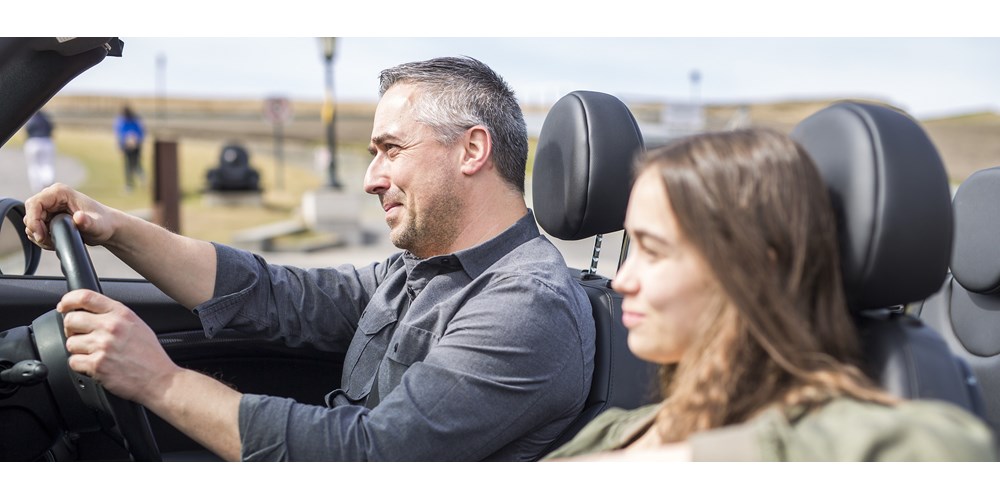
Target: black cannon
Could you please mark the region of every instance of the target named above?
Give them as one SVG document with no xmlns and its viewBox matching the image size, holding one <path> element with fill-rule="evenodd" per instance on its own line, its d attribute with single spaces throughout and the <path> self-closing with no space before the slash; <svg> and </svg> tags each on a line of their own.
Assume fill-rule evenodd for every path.
<svg viewBox="0 0 1000 500">
<path fill-rule="evenodd" d="M 223 191 L 227 192 L 238 191 L 245 191 L 260 192 L 259 184 L 260 176 L 256 169 L 252 168 L 249 163 L 249 154 L 246 148 L 236 143 L 231 143 L 224 146 L 220 154 L 219 165 L 207 172 L 206 177 L 209 191 Z"/>
</svg>

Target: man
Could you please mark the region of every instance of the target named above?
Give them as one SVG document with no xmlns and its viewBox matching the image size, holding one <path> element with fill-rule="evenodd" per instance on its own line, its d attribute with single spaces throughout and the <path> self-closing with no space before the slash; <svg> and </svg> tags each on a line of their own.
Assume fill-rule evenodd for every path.
<svg viewBox="0 0 1000 500">
<path fill-rule="evenodd" d="M 298 345 L 346 351 L 341 388 L 326 396 L 330 408 L 305 405 L 277 397 L 240 394 L 213 379 L 172 364 L 147 326 L 123 305 L 88 290 L 67 293 L 57 307 L 64 315 L 71 369 L 93 376 L 118 395 L 140 403 L 227 460 L 535 460 L 579 412 L 589 388 L 594 354 L 594 330 L 589 303 L 582 289 L 572 280 L 558 251 L 540 234 L 523 198 L 527 140 L 524 119 L 512 91 L 494 71 L 472 58 L 442 58 L 399 66 L 382 72 L 380 94 L 369 148 L 373 156 L 365 177 L 365 191 L 379 197 L 393 244 L 405 251 L 371 266 L 304 270 L 270 266 L 248 252 L 185 238 L 100 204 L 58 185 L 27 201 L 26 225 L 37 243 L 51 248 L 44 222 L 57 212 L 69 211 L 89 243 L 104 245 L 173 298 L 198 313 L 208 336 L 229 327 Z"/>
<path fill-rule="evenodd" d="M 26 159 L 29 185 L 32 193 L 37 193 L 54 182 L 55 176 L 54 160 L 55 156 L 55 148 L 52 138 L 54 126 L 48 114 L 42 111 L 38 111 L 26 122 L 25 129 L 28 136 L 24 143 L 24 151 Z"/>
</svg>

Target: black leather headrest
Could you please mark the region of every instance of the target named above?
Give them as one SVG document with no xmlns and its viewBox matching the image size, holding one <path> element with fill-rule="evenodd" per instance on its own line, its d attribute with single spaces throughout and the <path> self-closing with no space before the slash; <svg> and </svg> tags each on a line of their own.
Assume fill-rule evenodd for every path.
<svg viewBox="0 0 1000 500">
<path fill-rule="evenodd" d="M 851 310 L 874 309 L 904 304 L 923 299 L 939 289 L 947 273 L 952 247 L 953 219 L 948 178 L 938 152 L 922 128 L 910 117 L 886 107 L 865 103 L 841 102 L 819 111 L 796 126 L 791 135 L 811 154 L 827 184 L 837 213 L 845 288 Z"/>
<path fill-rule="evenodd" d="M 954 197 L 955 239 L 951 267 L 954 277 L 962 287 L 972 292 L 983 294 L 992 294 L 1000 292 L 1000 166 L 975 172 L 962 183 Z"/>
<path fill-rule="evenodd" d="M 644 148 L 641 133 L 630 110 L 616 97 L 598 92 L 576 91 L 561 98 L 548 113 L 540 133 L 532 174 L 533 210 L 539 225 L 550 235 L 565 240 L 578 240 L 598 234 L 611 233 L 622 229 L 632 180 L 633 157 Z"/>
</svg>

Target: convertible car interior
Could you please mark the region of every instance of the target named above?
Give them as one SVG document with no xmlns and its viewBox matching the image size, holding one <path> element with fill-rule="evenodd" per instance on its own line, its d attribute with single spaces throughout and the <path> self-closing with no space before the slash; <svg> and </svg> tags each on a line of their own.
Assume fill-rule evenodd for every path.
<svg viewBox="0 0 1000 500">
<path fill-rule="evenodd" d="M 991 425 L 995 434 L 1000 433 L 1000 336 L 997 332 L 1000 324 L 1000 226 L 1000 166 L 978 171 L 966 179 L 959 187 L 954 197 L 955 233 L 954 252 L 951 259 L 951 272 L 938 292 L 916 307 L 916 313 L 928 324 L 940 331 L 951 350 L 970 365 L 975 377 L 982 389 L 985 420 Z"/>
<path fill-rule="evenodd" d="M 952 204 L 946 171 L 934 146 L 916 121 L 897 110 L 871 104 L 841 101 L 803 120 L 791 134 L 814 158 L 830 190 L 838 216 L 845 285 L 863 343 L 867 373 L 900 397 L 941 399 L 963 407 L 997 425 L 1000 419 L 1000 343 L 992 328 L 1000 289 L 999 206 L 993 193 L 1000 189 L 1000 168 L 980 172 L 965 182 Z M 0 203 L 0 246 L 13 239 L 22 252 L 12 263 L 0 262 L 0 460 L 212 460 L 216 457 L 140 406 L 105 392 L 97 383 L 68 369 L 60 318 L 53 308 L 66 289 L 92 288 L 128 305 L 153 328 L 170 357 L 181 365 L 213 376 L 243 392 L 280 395 L 310 404 L 323 404 L 322 396 L 338 384 L 344 355 L 289 347 L 225 331 L 207 340 L 197 317 L 144 280 L 98 278 L 71 218 L 58 216 L 51 226 L 65 277 L 33 276 L 40 251 L 24 237 L 22 200 L 2 199 Z M 626 344 L 627 332 L 620 320 L 621 297 L 611 289 L 611 278 L 596 273 L 603 235 L 622 230 L 634 159 L 644 148 L 641 129 L 627 106 L 612 94 L 576 90 L 562 98 L 548 111 L 535 152 L 532 205 L 539 225 L 551 236 L 566 240 L 595 239 L 593 261 L 583 269 L 570 268 L 590 298 L 598 331 L 594 379 L 584 411 L 551 448 L 565 442 L 593 417 L 608 407 L 634 408 L 656 399 L 656 367 L 633 357 Z M 56 39 L 0 39 L 0 144 L 5 142 L 69 80 L 109 56 L 122 56 L 123 43 L 116 38 Z M 619 265 L 628 253 L 627 236 L 618 255 Z M 958 239 L 952 252 L 953 232 Z"/>
</svg>

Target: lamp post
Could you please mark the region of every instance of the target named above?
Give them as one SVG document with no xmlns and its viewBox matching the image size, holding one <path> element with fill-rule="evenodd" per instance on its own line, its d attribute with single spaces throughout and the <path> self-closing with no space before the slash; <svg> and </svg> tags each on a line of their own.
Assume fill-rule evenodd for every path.
<svg viewBox="0 0 1000 500">
<path fill-rule="evenodd" d="M 337 177 L 335 127 L 335 107 L 333 99 L 333 61 L 335 53 L 336 37 L 320 37 L 319 40 L 325 63 L 325 96 L 322 111 L 322 119 L 326 127 L 326 136 L 329 156 L 328 171 L 328 187 L 340 190 L 342 186 Z"/>
<path fill-rule="evenodd" d="M 165 53 L 159 53 L 156 57 L 156 113 L 159 124 L 162 128 L 165 122 L 165 106 L 166 84 L 166 71 L 167 59 Z"/>
<path fill-rule="evenodd" d="M 701 75 L 700 70 L 694 69 L 690 73 L 689 78 L 691 85 L 692 101 L 695 105 L 700 104 L 700 89 Z"/>
</svg>

